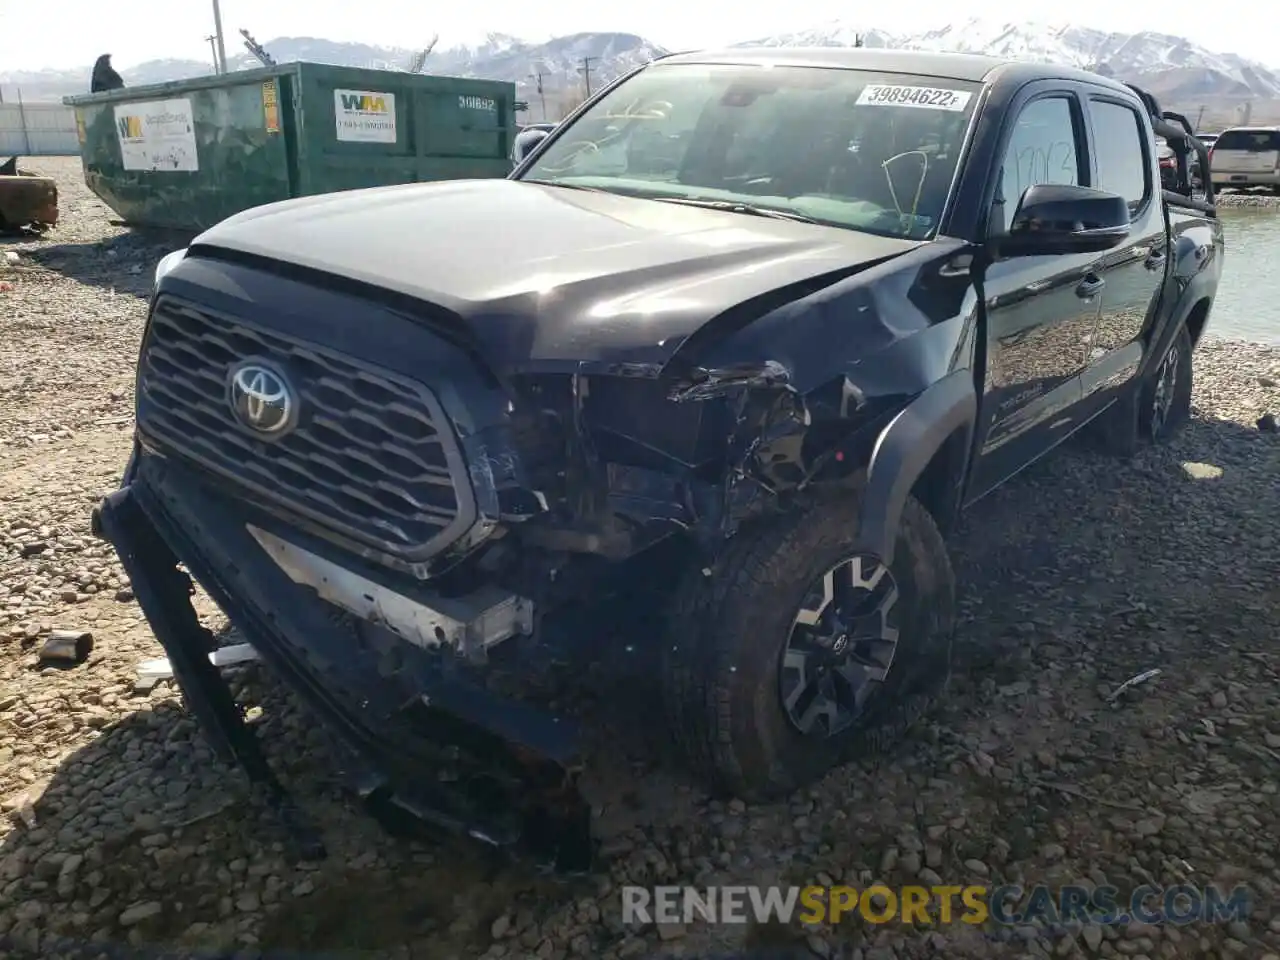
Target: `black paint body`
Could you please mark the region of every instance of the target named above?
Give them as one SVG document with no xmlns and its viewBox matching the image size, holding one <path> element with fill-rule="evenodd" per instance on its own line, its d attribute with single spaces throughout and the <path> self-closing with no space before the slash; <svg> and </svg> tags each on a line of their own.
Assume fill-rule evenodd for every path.
<svg viewBox="0 0 1280 960">
<path fill-rule="evenodd" d="M 935 240 L 896 240 L 837 228 L 520 182 L 540 147 L 504 181 L 464 181 L 328 194 L 245 211 L 206 232 L 159 282 L 152 310 L 192 309 L 325 349 L 426 386 L 436 395 L 460 446 L 453 480 L 467 488 L 450 541 L 419 552 L 386 550 L 342 536 L 292 509 L 268 486 L 201 462 L 197 451 L 152 428 L 159 414 L 140 379 L 138 448 L 125 480 L 158 517 L 167 498 L 195 517 L 203 508 L 276 526 L 313 549 L 413 596 L 464 590 L 481 579 L 523 593 L 548 610 L 581 593 L 602 571 L 624 571 L 653 545 L 674 537 L 712 554 L 745 523 L 785 505 L 808 488 L 867 472 L 862 547 L 888 561 L 903 501 L 913 492 L 945 528 L 957 513 L 1132 392 L 1182 323 L 1202 334 L 1221 270 L 1223 237 L 1211 210 L 1190 213 L 1163 196 L 1154 142 L 1147 148 L 1153 200 L 1134 215 L 1128 238 L 1105 252 L 1003 259 L 993 253 L 987 228 L 1009 129 L 1024 104 L 1047 93 L 1068 94 L 1086 119 L 1082 152 L 1092 157 L 1091 97 L 1121 101 L 1147 114 L 1132 90 L 1102 77 L 1069 69 L 967 57 L 852 50 L 739 51 L 672 58 L 691 62 L 776 63 L 950 76 L 983 83 L 966 148 Z M 188 568 L 206 571 L 229 604 L 243 601 L 216 569 L 261 562 L 222 554 L 228 535 L 186 541 Z M 307 659 L 287 651 L 308 641 L 274 630 L 262 637 L 278 665 Z M 549 135 L 549 143 L 574 126 L 572 115 Z"/>
</svg>

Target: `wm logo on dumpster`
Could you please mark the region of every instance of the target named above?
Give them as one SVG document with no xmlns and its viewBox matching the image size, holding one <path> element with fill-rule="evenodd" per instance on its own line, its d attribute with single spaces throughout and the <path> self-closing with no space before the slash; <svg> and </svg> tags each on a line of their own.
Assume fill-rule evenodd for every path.
<svg viewBox="0 0 1280 960">
<path fill-rule="evenodd" d="M 123 139 L 139 139 L 143 136 L 142 131 L 142 118 L 138 116 L 125 115 L 118 118 L 117 123 L 119 132 L 119 136 Z"/>
<path fill-rule="evenodd" d="M 381 96 L 375 96 L 367 94 L 344 94 L 341 97 L 343 108 L 348 111 L 368 113 L 380 113 L 384 114 L 388 112 L 385 98 Z"/>
</svg>

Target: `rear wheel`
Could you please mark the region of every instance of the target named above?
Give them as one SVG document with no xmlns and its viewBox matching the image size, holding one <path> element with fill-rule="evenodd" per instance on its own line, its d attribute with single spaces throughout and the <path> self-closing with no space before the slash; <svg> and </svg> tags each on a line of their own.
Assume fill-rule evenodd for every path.
<svg viewBox="0 0 1280 960">
<path fill-rule="evenodd" d="M 882 748 L 902 735 L 946 679 L 954 617 L 954 576 L 941 534 L 923 505 L 908 498 L 898 533 L 895 559 L 889 567 L 854 551 L 859 499 L 855 490 L 839 500 L 774 519 L 733 539 L 711 570 L 696 570 L 681 592 L 665 654 L 666 706 L 677 745 L 696 774 L 714 789 L 750 799 L 776 797 L 804 785 L 861 750 Z"/>
<path fill-rule="evenodd" d="M 1086 428 L 1086 435 L 1101 452 L 1123 458 L 1133 457 L 1146 443 L 1160 444 L 1175 434 L 1189 420 L 1192 386 L 1192 343 L 1185 323 L 1177 333 L 1156 367 L 1135 386 L 1128 389 L 1108 409 Z"/>
<path fill-rule="evenodd" d="M 1138 427 L 1144 440 L 1157 444 L 1165 442 L 1177 433 L 1189 419 L 1193 384 L 1192 369 L 1192 344 L 1188 328 L 1183 324 L 1173 338 L 1159 363 L 1140 389 Z"/>
</svg>

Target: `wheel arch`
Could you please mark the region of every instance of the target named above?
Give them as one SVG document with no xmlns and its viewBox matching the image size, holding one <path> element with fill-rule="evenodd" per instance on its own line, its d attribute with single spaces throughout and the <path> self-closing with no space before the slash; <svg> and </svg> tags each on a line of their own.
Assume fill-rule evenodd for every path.
<svg viewBox="0 0 1280 960">
<path fill-rule="evenodd" d="M 1214 296 L 1214 290 L 1199 289 L 1193 296 L 1191 290 L 1181 298 L 1169 315 L 1169 319 L 1155 331 L 1134 381 L 1137 390 L 1153 374 L 1165 353 L 1180 331 L 1185 325 L 1190 336 L 1193 350 L 1198 346 L 1209 322 Z"/>
<path fill-rule="evenodd" d="M 1206 295 L 1196 301 L 1187 314 L 1185 321 L 1191 340 L 1193 349 L 1198 346 L 1202 335 L 1207 325 L 1212 298 Z"/>
<path fill-rule="evenodd" d="M 944 530 L 958 512 L 962 481 L 966 475 L 978 405 L 971 369 L 960 368 L 935 382 L 900 411 L 883 429 L 876 440 L 866 470 L 857 547 L 889 564 L 893 561 L 899 523 L 907 497 L 916 494 Z"/>
<path fill-rule="evenodd" d="M 958 518 L 969 456 L 972 431 L 970 422 L 959 425 L 945 437 L 908 492 L 930 513 L 942 533 L 948 534 Z"/>
</svg>

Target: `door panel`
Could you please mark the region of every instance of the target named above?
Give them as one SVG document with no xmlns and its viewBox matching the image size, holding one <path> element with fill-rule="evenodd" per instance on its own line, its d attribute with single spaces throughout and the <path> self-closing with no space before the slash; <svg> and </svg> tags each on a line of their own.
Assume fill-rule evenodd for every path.
<svg viewBox="0 0 1280 960">
<path fill-rule="evenodd" d="M 1091 255 L 1015 258 L 989 265 L 984 278 L 986 322 L 985 390 L 979 410 L 978 441 L 970 488 L 973 499 L 983 494 L 1055 445 L 1075 428 L 1080 412 L 1080 379 L 1089 338 L 1095 329 L 1106 280 L 1097 272 L 1098 256 Z M 1008 229 L 1023 191 L 1036 183 L 1089 183 L 1082 110 L 1076 98 L 1059 94 L 1032 100 L 1022 107 L 1007 137 L 991 219 L 994 230 Z"/>
<path fill-rule="evenodd" d="M 982 404 L 982 425 L 985 431 L 976 478 L 987 485 L 997 484 L 1071 431 L 1081 391 L 1079 380 L 1084 353 L 1097 322 L 1101 293 L 1089 294 L 1088 285 L 1096 259 L 1092 254 L 1075 257 L 1038 257 L 995 264 L 989 271 L 986 284 L 988 321 L 986 389 Z"/>
<path fill-rule="evenodd" d="M 1141 119 L 1128 105 L 1098 97 L 1089 99 L 1089 115 L 1098 186 L 1127 198 L 1133 219 L 1129 239 L 1102 257 L 1098 269 L 1105 282 L 1097 329 L 1089 352 L 1081 386 L 1086 398 L 1100 403 L 1110 399 L 1111 391 L 1131 381 L 1143 356 L 1145 331 L 1163 290 L 1168 258 L 1164 211 L 1151 170 L 1152 159 Z"/>
</svg>

